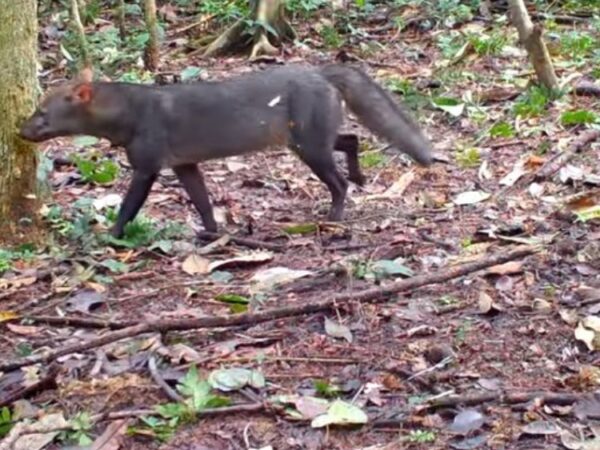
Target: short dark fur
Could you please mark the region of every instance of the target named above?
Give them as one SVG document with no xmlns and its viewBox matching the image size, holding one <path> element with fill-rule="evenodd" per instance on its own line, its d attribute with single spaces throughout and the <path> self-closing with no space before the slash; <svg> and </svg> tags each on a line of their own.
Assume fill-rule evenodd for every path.
<svg viewBox="0 0 600 450">
<path fill-rule="evenodd" d="M 25 139 L 38 142 L 61 136 L 83 134 L 105 138 L 126 149 L 128 159 L 134 170 L 132 180 L 112 232 L 113 236 L 122 236 L 125 224 L 134 218 L 145 201 L 160 170 L 168 166 L 173 169 L 199 213 L 207 230 L 216 232 L 217 226 L 202 175 L 197 166 L 201 161 L 258 151 L 277 145 L 288 145 L 327 186 L 333 199 L 328 219 L 335 221 L 342 220 L 347 184 L 334 164 L 332 150 L 345 152 L 350 180 L 361 185 L 365 182 L 358 163 L 358 138 L 352 134 L 337 134 L 342 120 L 341 98 L 366 126 L 423 165 L 430 165 L 432 160 L 430 144 L 412 118 L 380 87 L 361 70 L 343 65 L 334 64 L 318 68 L 291 66 L 250 73 L 225 81 L 160 86 L 75 80 L 49 94 L 34 114 L 22 125 L 21 134 Z"/>
</svg>

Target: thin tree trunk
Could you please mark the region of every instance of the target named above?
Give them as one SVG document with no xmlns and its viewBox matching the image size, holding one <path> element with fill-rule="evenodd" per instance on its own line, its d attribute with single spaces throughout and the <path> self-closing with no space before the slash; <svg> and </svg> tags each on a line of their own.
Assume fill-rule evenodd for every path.
<svg viewBox="0 0 600 450">
<path fill-rule="evenodd" d="M 148 70 L 155 71 L 159 65 L 159 42 L 158 29 L 156 5 L 156 0 L 144 0 L 144 11 L 146 26 L 149 36 L 145 54 L 145 65 Z"/>
<path fill-rule="evenodd" d="M 87 38 L 86 40 L 85 30 L 81 19 L 78 0 L 71 0 L 71 14 L 74 27 L 79 41 L 80 50 L 82 57 L 84 67 L 91 67 L 91 61 L 88 49 Z"/>
<path fill-rule="evenodd" d="M 0 78 L 0 241 L 15 242 L 34 239 L 37 230 L 38 220 L 36 214 L 38 207 L 36 174 L 37 160 L 34 146 L 20 139 L 17 135 L 18 125 L 34 110 L 37 96 L 38 83 L 37 78 L 37 0 L 25 0 L 21 1 L 3 1 L 0 10 L 0 64 L 2 76 Z"/>
<path fill-rule="evenodd" d="M 125 42 L 126 36 L 126 28 L 125 21 L 126 17 L 125 6 L 125 0 L 118 0 L 117 5 L 117 19 L 120 36 L 121 40 Z"/>
<path fill-rule="evenodd" d="M 518 32 L 520 40 L 526 49 L 530 60 L 534 68 L 539 82 L 548 88 L 553 89 L 558 89 L 559 85 L 548 50 L 542 38 L 543 31 L 540 24 L 533 25 L 523 0 L 509 0 L 509 4 L 511 20 Z"/>
</svg>

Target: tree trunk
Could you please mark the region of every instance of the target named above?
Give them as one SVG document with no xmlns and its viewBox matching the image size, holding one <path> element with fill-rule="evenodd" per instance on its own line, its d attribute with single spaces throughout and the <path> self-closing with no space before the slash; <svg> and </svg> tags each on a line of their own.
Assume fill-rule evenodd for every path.
<svg viewBox="0 0 600 450">
<path fill-rule="evenodd" d="M 276 46 L 287 40 L 294 40 L 296 35 L 293 29 L 285 17 L 285 0 L 250 0 L 252 9 L 251 21 L 260 24 L 254 32 L 250 57 L 254 58 L 262 54 L 273 55 L 279 52 Z M 228 52 L 240 47 L 244 47 L 246 43 L 245 30 L 247 23 L 245 19 L 240 19 L 226 30 L 205 49 L 203 56 L 208 57 Z M 276 32 L 275 37 L 269 30 Z"/>
<path fill-rule="evenodd" d="M 78 0 L 71 0 L 71 15 L 76 34 L 78 38 L 80 50 L 83 62 L 84 67 L 91 67 L 91 60 L 89 54 L 87 41 L 85 33 L 85 29 L 81 19 L 80 10 L 80 6 Z"/>
<path fill-rule="evenodd" d="M 13 242 L 31 241 L 37 233 L 38 218 L 36 214 L 38 207 L 36 174 L 37 168 L 37 160 L 34 146 L 20 139 L 17 135 L 18 127 L 23 119 L 32 113 L 35 107 L 38 86 L 37 75 L 37 0 L 25 0 L 21 1 L 3 1 L 0 10 L 0 65 L 2 73 L 0 82 L 0 241 Z"/>
<path fill-rule="evenodd" d="M 118 0 L 117 5 L 117 19 L 120 37 L 123 42 L 125 42 L 126 36 L 126 27 L 125 20 L 126 16 L 125 7 L 125 0 Z"/>
<path fill-rule="evenodd" d="M 145 65 L 148 70 L 155 71 L 159 65 L 159 42 L 156 3 L 156 0 L 144 0 L 144 11 L 146 26 L 149 35 L 149 39 L 145 51 Z"/>
<path fill-rule="evenodd" d="M 548 50 L 542 38 L 542 29 L 540 24 L 533 25 L 523 0 L 509 0 L 509 4 L 511 20 L 518 32 L 520 41 L 524 46 L 528 53 L 529 59 L 533 66 L 540 83 L 546 87 L 553 90 L 558 89 L 559 86 Z"/>
</svg>

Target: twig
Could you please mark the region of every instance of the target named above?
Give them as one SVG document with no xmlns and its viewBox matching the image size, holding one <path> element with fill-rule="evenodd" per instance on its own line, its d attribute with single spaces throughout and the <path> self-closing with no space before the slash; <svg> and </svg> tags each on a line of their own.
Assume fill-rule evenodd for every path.
<svg viewBox="0 0 600 450">
<path fill-rule="evenodd" d="M 160 375 L 156 364 L 156 360 L 154 355 L 151 355 L 148 361 L 148 367 L 150 372 L 153 379 L 161 388 L 170 399 L 176 402 L 183 402 L 184 398 L 178 394 L 175 390 L 170 387 Z"/>
<path fill-rule="evenodd" d="M 535 400 L 539 400 L 542 404 L 566 406 L 576 402 L 583 397 L 578 394 L 547 392 L 537 392 L 496 392 L 459 395 L 447 397 L 430 401 L 423 405 L 423 409 L 440 408 L 438 407 L 470 406 L 480 405 L 492 401 L 504 404 L 516 404 L 529 402 Z"/>
<path fill-rule="evenodd" d="M 107 329 L 116 330 L 137 325 L 139 322 L 127 321 L 116 321 L 96 319 L 90 319 L 66 316 L 48 316 L 36 315 L 34 316 L 26 316 L 25 318 L 29 321 L 38 324 L 45 324 L 54 326 L 86 328 L 91 329 Z"/>
<path fill-rule="evenodd" d="M 285 245 L 271 243 L 250 239 L 232 236 L 229 236 L 229 241 L 239 245 L 245 246 L 251 248 L 261 248 L 276 251 L 281 251 L 285 249 Z M 202 231 L 197 234 L 198 239 L 207 240 L 219 239 L 223 237 L 223 235 L 219 233 L 212 232 L 206 231 Z"/>
<path fill-rule="evenodd" d="M 306 304 L 270 309 L 255 313 L 249 313 L 226 316 L 206 317 L 183 319 L 159 319 L 146 322 L 130 327 L 107 333 L 101 337 L 85 342 L 47 351 L 41 354 L 33 355 L 12 361 L 0 364 L 0 371 L 7 371 L 38 363 L 47 363 L 65 355 L 81 352 L 123 339 L 151 332 L 158 332 L 179 331 L 206 328 L 231 327 L 250 324 L 254 325 L 283 318 L 287 318 L 324 311 L 351 302 L 362 302 L 377 303 L 386 301 L 393 295 L 427 285 L 444 282 L 477 271 L 496 265 L 537 253 L 541 248 L 530 246 L 522 246 L 510 251 L 483 258 L 477 261 L 458 265 L 431 273 L 417 276 L 396 282 L 384 287 L 378 287 L 347 294 L 340 294 Z"/>
</svg>

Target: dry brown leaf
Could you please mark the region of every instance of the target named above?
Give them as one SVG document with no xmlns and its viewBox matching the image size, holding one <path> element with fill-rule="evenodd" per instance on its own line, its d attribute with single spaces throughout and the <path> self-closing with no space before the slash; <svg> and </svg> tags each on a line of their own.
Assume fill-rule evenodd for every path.
<svg viewBox="0 0 600 450">
<path fill-rule="evenodd" d="M 503 275 L 514 274 L 522 272 L 523 262 L 521 261 L 510 261 L 503 264 L 497 265 L 490 267 L 487 271 L 488 274 Z"/>
<path fill-rule="evenodd" d="M 193 254 L 187 257 L 182 264 L 182 270 L 190 275 L 202 274 L 206 274 L 210 272 L 210 261 L 203 257 Z"/>
<path fill-rule="evenodd" d="M 20 325 L 11 323 L 7 323 L 6 326 L 9 330 L 16 334 L 28 336 L 32 335 L 39 334 L 42 329 L 41 327 L 31 326 Z"/>
</svg>

